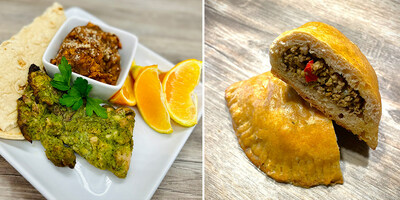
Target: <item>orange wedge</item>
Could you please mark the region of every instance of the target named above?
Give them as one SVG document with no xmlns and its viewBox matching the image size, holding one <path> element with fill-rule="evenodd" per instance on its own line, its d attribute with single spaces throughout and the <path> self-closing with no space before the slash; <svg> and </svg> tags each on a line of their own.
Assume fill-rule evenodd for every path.
<svg viewBox="0 0 400 200">
<path fill-rule="evenodd" d="M 135 80 L 136 80 L 139 74 L 143 69 L 144 67 L 137 65 L 133 65 L 132 63 L 132 66 L 130 70 L 130 73 L 134 79 Z"/>
<path fill-rule="evenodd" d="M 161 82 L 162 82 L 167 72 L 165 72 L 159 71 L 159 78 Z"/>
<path fill-rule="evenodd" d="M 134 84 L 134 89 L 135 95 L 137 102 L 137 106 L 144 120 L 151 128 L 160 133 L 172 133 L 172 127 L 170 121 L 170 117 L 165 104 L 165 99 L 164 95 L 162 91 L 162 87 L 161 83 L 159 79 L 157 65 L 145 67 L 138 74 Z"/>
<path fill-rule="evenodd" d="M 132 64 L 132 66 L 130 72 L 134 79 L 135 80 L 137 79 L 138 75 L 142 72 L 145 67 Z M 159 77 L 160 81 L 162 82 L 163 79 L 166 73 L 167 72 L 162 72 L 162 71 L 158 69 Z M 148 65 L 147 67 L 149 67 Z"/>
<path fill-rule="evenodd" d="M 201 61 L 194 59 L 189 59 L 179 63 L 173 68 L 166 73 L 162 83 L 163 88 L 163 92 L 166 98 L 167 109 L 172 119 L 179 124 L 183 126 L 189 127 L 197 124 L 197 96 L 193 91 L 198 84 L 199 83 L 202 65 Z"/>
<path fill-rule="evenodd" d="M 134 92 L 134 80 L 130 73 L 128 76 L 124 83 L 124 84 L 120 90 L 109 99 L 110 102 L 113 103 L 121 105 L 131 106 L 135 106 L 136 104 L 136 100 Z"/>
</svg>

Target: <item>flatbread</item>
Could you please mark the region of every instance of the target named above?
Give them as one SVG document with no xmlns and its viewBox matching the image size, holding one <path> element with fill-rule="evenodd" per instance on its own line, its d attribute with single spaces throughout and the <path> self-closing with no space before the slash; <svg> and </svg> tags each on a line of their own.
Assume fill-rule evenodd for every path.
<svg viewBox="0 0 400 200">
<path fill-rule="evenodd" d="M 36 18 L 30 25 L 26 26 L 18 33 L 0 45 L 0 115 L 0 138 L 21 140 L 24 139 L 17 125 L 17 100 L 23 93 L 27 80 L 28 71 L 31 64 L 35 64 L 43 68 L 42 59 L 43 55 L 48 45 L 55 34 L 66 19 L 63 8 L 60 4 L 55 3 L 45 11 L 43 15 Z"/>
<path fill-rule="evenodd" d="M 235 83 L 227 88 L 225 97 L 232 117 L 232 123 L 240 145 L 249 159 L 253 163 L 269 176 L 279 182 L 286 182 L 303 187 L 309 187 L 322 184 L 329 185 L 343 182 L 342 174 L 340 170 L 340 155 L 332 122 L 315 109 L 311 108 L 309 104 L 305 101 L 290 87 L 268 72 L 243 81 Z"/>
</svg>

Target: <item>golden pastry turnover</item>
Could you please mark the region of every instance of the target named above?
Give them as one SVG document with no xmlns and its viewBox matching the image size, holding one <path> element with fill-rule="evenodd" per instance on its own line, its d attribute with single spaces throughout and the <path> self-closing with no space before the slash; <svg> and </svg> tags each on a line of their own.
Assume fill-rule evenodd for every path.
<svg viewBox="0 0 400 200">
<path fill-rule="evenodd" d="M 244 81 L 235 83 L 226 89 L 225 97 L 231 114 L 233 127 L 236 133 L 240 145 L 251 162 L 272 178 L 279 182 L 286 182 L 306 188 L 317 185 L 330 185 L 343 182 L 339 161 L 340 155 L 332 122 L 315 109 L 310 107 L 296 92 L 284 82 L 267 72 Z"/>
<path fill-rule="evenodd" d="M 269 52 L 272 69 L 272 73 L 284 81 L 292 87 L 307 101 L 322 112 L 329 118 L 336 121 L 336 123 L 351 131 L 367 143 L 370 148 L 375 149 L 378 143 L 378 129 L 381 116 L 381 100 L 376 73 L 366 58 L 355 44 L 334 27 L 320 22 L 309 22 L 296 29 L 285 32 L 275 39 L 270 48 Z"/>
</svg>

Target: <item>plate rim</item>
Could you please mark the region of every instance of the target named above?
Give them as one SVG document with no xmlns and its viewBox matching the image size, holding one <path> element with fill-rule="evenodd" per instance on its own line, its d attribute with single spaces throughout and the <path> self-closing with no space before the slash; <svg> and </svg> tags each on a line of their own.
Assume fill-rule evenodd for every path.
<svg viewBox="0 0 400 200">
<path fill-rule="evenodd" d="M 36 189 L 47 199 L 57 199 L 52 192 L 51 192 L 39 181 L 35 178 L 21 165 L 16 161 L 15 156 L 12 156 L 2 143 L 3 138 L 0 142 L 0 155 L 15 169 Z M 161 172 L 162 175 L 156 180 L 150 191 L 146 196 L 145 199 L 150 199 L 158 188 L 160 184 L 165 177 L 174 162 L 189 138 L 193 132 L 197 125 L 191 126 L 192 130 L 188 133 L 186 137 L 181 140 L 181 142 L 170 158 L 171 158 L 166 165 L 167 167 L 163 168 Z M 87 16 L 92 19 L 94 19 L 95 23 L 101 23 L 107 25 L 107 24 L 95 16 L 90 13 L 79 7 L 74 6 L 69 8 L 65 10 L 65 14 L 67 19 L 74 16 L 80 16 L 77 14 L 83 14 Z M 149 52 L 154 56 L 171 66 L 175 65 L 169 61 L 165 58 L 150 49 L 142 44 L 138 41 L 136 53 L 141 51 L 145 51 Z M 201 102 L 203 99 L 204 86 L 203 82 L 199 82 L 198 87 L 200 87 Z M 198 111 L 198 121 L 202 118 L 204 104 L 202 102 L 201 105 L 202 105 Z M 19 140 L 22 142 L 25 140 Z"/>
</svg>

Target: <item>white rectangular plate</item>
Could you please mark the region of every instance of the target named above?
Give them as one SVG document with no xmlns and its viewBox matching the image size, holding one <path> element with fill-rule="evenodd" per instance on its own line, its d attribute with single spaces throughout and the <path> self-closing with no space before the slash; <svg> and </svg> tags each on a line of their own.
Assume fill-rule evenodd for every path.
<svg viewBox="0 0 400 200">
<path fill-rule="evenodd" d="M 48 199 L 150 199 L 156 190 L 186 141 L 195 127 L 185 128 L 173 123 L 174 132 L 168 135 L 158 133 L 151 129 L 144 121 L 136 108 L 133 108 L 136 113 L 134 130 L 133 134 L 134 146 L 130 168 L 127 177 L 123 179 L 118 178 L 109 171 L 101 170 L 89 164 L 86 160 L 77 155 L 77 161 L 74 169 L 57 167 L 47 159 L 44 150 L 40 142 L 35 141 L 31 144 L 27 141 L 0 140 L 0 154 L 16 169 L 39 191 Z M 174 65 L 154 52 L 139 43 L 135 56 L 135 60 L 138 65 L 147 65 L 158 64 L 160 69 L 165 71 L 173 67 Z M 91 19 L 96 24 L 101 24 L 103 22 L 80 8 L 70 8 L 65 13 L 67 17 L 78 16 Z M 202 83 L 194 90 L 198 97 L 198 101 L 199 120 L 202 113 Z"/>
</svg>

